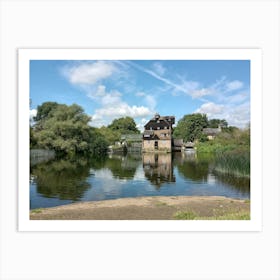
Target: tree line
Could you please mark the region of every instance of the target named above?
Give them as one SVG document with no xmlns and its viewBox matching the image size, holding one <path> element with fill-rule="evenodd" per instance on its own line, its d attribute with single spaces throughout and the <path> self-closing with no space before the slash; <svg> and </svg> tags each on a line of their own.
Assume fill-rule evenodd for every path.
<svg viewBox="0 0 280 280">
<path fill-rule="evenodd" d="M 102 155 L 107 153 L 108 146 L 120 140 L 122 134 L 140 134 L 135 122 L 132 117 L 124 117 L 113 120 L 111 124 L 98 128 L 94 127 L 94 123 L 90 124 L 91 118 L 84 111 L 82 107 L 76 104 L 70 105 L 61 104 L 54 102 L 46 102 L 37 107 L 37 114 L 33 119 L 34 123 L 30 127 L 30 148 L 50 149 L 61 155 L 73 155 L 77 154 L 92 155 Z M 212 119 L 208 120 L 207 115 L 197 113 L 195 114 L 188 114 L 184 116 L 178 121 L 177 125 L 174 129 L 173 134 L 174 138 L 179 138 L 184 140 L 185 142 L 190 141 L 206 142 L 208 140 L 206 135 L 203 132 L 203 128 L 216 128 L 221 127 L 223 132 L 232 134 L 240 129 L 233 127 L 229 127 L 225 119 Z"/>
<path fill-rule="evenodd" d="M 204 142 L 208 140 L 206 135 L 203 133 L 203 129 L 206 128 L 216 128 L 220 127 L 223 131 L 232 131 L 238 128 L 234 127 L 229 127 L 227 121 L 224 119 L 208 119 L 206 114 L 195 113 L 193 114 L 188 114 L 184 116 L 178 121 L 177 125 L 174 130 L 174 138 L 180 138 L 184 140 L 186 142 L 193 142 L 196 140 L 201 141 L 199 142 Z"/>
<path fill-rule="evenodd" d="M 106 154 L 109 145 L 120 139 L 121 134 L 136 133 L 140 133 L 133 119 L 129 117 L 120 118 L 115 120 L 109 125 L 106 127 L 97 128 L 90 125 L 91 118 L 85 113 L 82 107 L 76 104 L 68 106 L 64 104 L 60 104 L 55 102 L 46 102 L 37 107 L 37 115 L 33 118 L 34 124 L 30 128 L 30 148 L 48 149 L 53 150 L 60 155 L 73 155 L 77 154 L 90 155 L 102 155 Z"/>
</svg>

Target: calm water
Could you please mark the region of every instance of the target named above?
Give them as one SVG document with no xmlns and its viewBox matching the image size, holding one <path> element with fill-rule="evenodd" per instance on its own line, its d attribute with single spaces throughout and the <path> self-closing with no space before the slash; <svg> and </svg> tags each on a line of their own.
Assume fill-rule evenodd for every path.
<svg viewBox="0 0 280 280">
<path fill-rule="evenodd" d="M 50 161 L 33 165 L 30 172 L 30 203 L 31 209 L 44 207 L 48 207 L 71 203 L 78 201 L 93 201 L 128 197 L 149 196 L 167 196 L 172 195 L 204 196 L 211 195 L 245 199 L 250 197 L 250 183 L 248 179 L 239 179 L 226 176 L 221 176 L 213 173 L 213 161 L 208 157 L 199 157 L 193 153 L 176 153 L 174 154 L 144 154 L 112 155 L 101 160 L 78 158 L 70 160 L 63 159 Z"/>
</svg>

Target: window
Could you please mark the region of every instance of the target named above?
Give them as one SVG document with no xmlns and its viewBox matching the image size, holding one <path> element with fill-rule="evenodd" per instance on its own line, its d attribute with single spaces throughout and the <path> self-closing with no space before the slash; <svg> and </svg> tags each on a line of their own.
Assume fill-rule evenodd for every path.
<svg viewBox="0 0 280 280">
<path fill-rule="evenodd" d="M 157 130 L 160 130 L 160 127 L 157 127 Z"/>
</svg>

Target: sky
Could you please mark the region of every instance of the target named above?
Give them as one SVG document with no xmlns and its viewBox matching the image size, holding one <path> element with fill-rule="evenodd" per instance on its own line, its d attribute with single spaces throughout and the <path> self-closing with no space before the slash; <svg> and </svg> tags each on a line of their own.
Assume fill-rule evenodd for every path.
<svg viewBox="0 0 280 280">
<path fill-rule="evenodd" d="M 91 118 L 91 125 L 97 127 L 110 124 L 114 119 L 126 116 L 134 118 L 138 128 L 143 132 L 143 127 L 156 112 L 163 116 L 168 115 L 174 115 L 176 123 L 186 114 L 199 113 L 207 114 L 208 119 L 218 118 L 226 120 L 230 125 L 242 128 L 247 126 L 250 121 L 250 61 L 246 60 L 94 60 L 86 60 L 82 61 L 72 60 L 30 60 L 30 116 L 36 115 L 36 108 L 44 102 L 49 101 L 70 105 L 74 103 L 80 105 Z"/>
</svg>

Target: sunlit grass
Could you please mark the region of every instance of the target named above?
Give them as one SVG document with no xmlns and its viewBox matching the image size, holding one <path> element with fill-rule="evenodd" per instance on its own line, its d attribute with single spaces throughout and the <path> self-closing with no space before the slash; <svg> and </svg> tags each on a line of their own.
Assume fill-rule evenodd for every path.
<svg viewBox="0 0 280 280">
<path fill-rule="evenodd" d="M 183 212 L 185 211 L 180 211 L 175 213 L 174 218 L 180 220 L 250 220 L 250 213 L 247 211 L 243 210 L 235 213 L 230 212 L 226 213 L 218 214 L 218 213 L 208 217 L 204 216 L 200 216 L 197 214 L 191 211 Z"/>
<path fill-rule="evenodd" d="M 179 211 L 180 212 L 176 212 L 174 216 L 176 219 L 183 220 L 193 220 L 197 218 L 197 216 L 194 212 L 190 211 L 187 212 Z"/>
<path fill-rule="evenodd" d="M 31 213 L 34 214 L 42 213 L 42 208 L 38 208 L 37 209 L 33 209 L 32 208 Z"/>
</svg>

